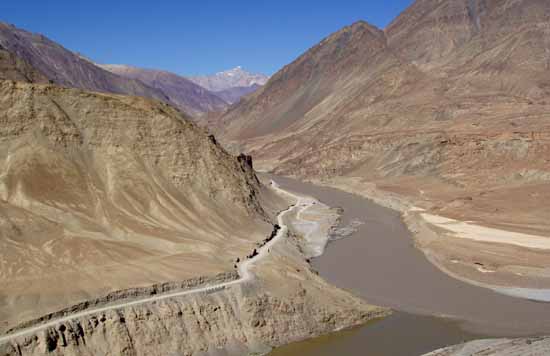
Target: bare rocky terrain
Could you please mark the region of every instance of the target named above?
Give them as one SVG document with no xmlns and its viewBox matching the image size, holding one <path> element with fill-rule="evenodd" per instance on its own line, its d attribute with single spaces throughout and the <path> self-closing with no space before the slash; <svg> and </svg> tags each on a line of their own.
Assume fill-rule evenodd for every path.
<svg viewBox="0 0 550 356">
<path fill-rule="evenodd" d="M 84 300 L 110 291 L 160 282 L 212 275 L 232 269 L 232 261 L 271 228 L 261 202 L 263 189 L 254 174 L 249 158 L 230 156 L 207 134 L 170 106 L 141 98 L 89 93 L 55 86 L 2 81 L 0 85 L 0 159 L 3 163 L 0 173 L 0 243 L 2 254 L 0 311 L 2 327 L 55 310 L 79 300 Z"/>
<path fill-rule="evenodd" d="M 394 198 L 410 208 L 417 207 L 430 214 L 500 230 L 550 237 L 548 200 L 550 189 L 550 123 L 547 118 L 550 107 L 550 36 L 550 2 L 541 0 L 498 1 L 494 0 L 418 0 L 383 30 L 361 21 L 332 34 L 271 77 L 265 86 L 233 107 L 218 120 L 210 121 L 216 131 L 223 135 L 227 147 L 243 149 L 256 158 L 258 167 L 278 173 L 313 180 L 372 197 L 374 191 L 381 200 Z M 548 285 L 548 251 L 458 239 L 447 233 L 444 239 L 421 239 L 418 244 L 456 274 L 501 285 L 516 285 L 518 279 L 526 281 L 523 286 L 540 287 Z M 499 273 L 479 272 L 479 264 Z"/>
<path fill-rule="evenodd" d="M 159 89 L 169 97 L 170 101 L 185 112 L 195 116 L 199 116 L 207 112 L 216 111 L 223 111 L 230 103 L 220 96 L 181 76 L 169 72 L 157 70 L 137 68 L 124 65 L 98 65 L 102 68 L 125 78 L 138 80 L 153 88 Z"/>
<path fill-rule="evenodd" d="M 34 82 L 45 79 L 28 63 L 8 54 L 0 62 L 7 78 L 19 80 L 0 80 L 0 220 L 0 332 L 5 333 L 42 323 L 60 316 L 68 316 L 88 308 L 135 300 L 147 296 L 219 283 L 237 278 L 234 263 L 255 248 L 273 229 L 272 218 L 289 202 L 259 181 L 254 172 L 250 156 L 231 156 L 207 133 L 178 110 L 162 102 L 136 97 L 89 92 Z M 254 282 L 229 288 L 124 307 L 76 318 L 36 334 L 13 339 L 0 345 L 0 355 L 41 355 L 47 353 L 62 355 L 154 355 L 241 354 L 245 352 L 264 352 L 283 344 L 359 325 L 388 314 L 388 310 L 369 305 L 349 293 L 328 285 L 311 269 L 304 254 L 301 239 L 292 236 L 271 250 L 269 260 L 256 268 Z"/>
<path fill-rule="evenodd" d="M 248 95 L 254 92 L 262 86 L 256 83 L 249 86 L 240 86 L 232 87 L 222 90 L 214 92 L 217 96 L 225 100 L 228 104 L 233 104 L 239 101 L 243 97 Z"/>
<path fill-rule="evenodd" d="M 268 81 L 269 77 L 263 74 L 257 74 L 249 72 L 239 66 L 232 69 L 216 73 L 217 74 L 202 76 L 197 76 L 189 77 L 190 80 L 207 89 L 213 92 L 220 92 L 235 88 L 249 88 L 260 87 Z"/>
<path fill-rule="evenodd" d="M 98 67 L 95 63 L 65 48 L 42 35 L 29 32 L 9 24 L 0 22 L 0 44 L 4 49 L 26 62 L 49 79 L 53 83 L 63 86 L 103 92 L 146 97 L 168 102 L 168 97 L 160 90 L 150 87 L 139 81 L 123 78 Z"/>
<path fill-rule="evenodd" d="M 10 80 L 27 82 L 32 83 L 47 83 L 48 79 L 41 73 L 24 60 L 11 53 L 0 46 L 0 80 Z"/>
</svg>

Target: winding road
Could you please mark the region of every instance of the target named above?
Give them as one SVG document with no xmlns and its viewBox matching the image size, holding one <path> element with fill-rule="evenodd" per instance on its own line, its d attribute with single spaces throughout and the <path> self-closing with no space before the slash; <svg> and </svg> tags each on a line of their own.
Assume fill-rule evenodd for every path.
<svg viewBox="0 0 550 356">
<path fill-rule="evenodd" d="M 257 249 L 258 254 L 252 258 L 246 259 L 237 265 L 239 278 L 235 280 L 218 284 L 187 290 L 163 294 L 132 301 L 120 303 L 98 308 L 89 309 L 66 316 L 57 318 L 47 322 L 19 330 L 7 335 L 0 336 L 0 344 L 6 343 L 19 337 L 32 335 L 38 332 L 64 323 L 82 317 L 89 316 L 105 312 L 167 299 L 201 293 L 212 293 L 220 291 L 230 286 L 252 281 L 255 277 L 251 270 L 256 263 L 266 257 L 269 253 L 269 249 L 280 240 L 287 236 L 288 227 L 284 222 L 284 216 L 300 206 L 300 212 L 315 203 L 314 199 L 308 198 L 293 194 L 280 188 L 278 184 L 272 181 L 271 185 L 273 189 L 296 200 L 296 203 L 292 205 L 278 214 L 277 218 L 280 228 L 274 238 L 261 247 Z"/>
</svg>

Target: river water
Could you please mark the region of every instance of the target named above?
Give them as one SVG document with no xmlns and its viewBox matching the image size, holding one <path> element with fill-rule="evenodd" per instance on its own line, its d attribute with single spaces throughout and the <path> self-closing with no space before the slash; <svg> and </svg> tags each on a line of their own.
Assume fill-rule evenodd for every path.
<svg viewBox="0 0 550 356">
<path fill-rule="evenodd" d="M 362 197 L 335 189 L 317 186 L 282 177 L 275 177 L 276 181 L 285 189 L 315 197 L 327 205 L 344 209 L 341 226 L 347 226 L 351 221 L 358 220 L 363 222 L 351 236 L 330 243 L 322 256 L 313 260 L 312 265 L 325 279 L 336 286 L 354 291 L 371 304 L 390 307 L 396 311 L 393 315 L 383 320 L 371 323 L 360 328 L 285 346 L 272 352 L 273 356 L 341 355 L 350 356 L 358 355 L 399 356 L 419 355 L 444 346 L 478 338 L 550 334 L 550 304 L 530 301 L 498 294 L 490 290 L 465 283 L 448 276 L 431 264 L 419 250 L 414 247 L 412 237 L 397 212 L 380 206 Z"/>
</svg>

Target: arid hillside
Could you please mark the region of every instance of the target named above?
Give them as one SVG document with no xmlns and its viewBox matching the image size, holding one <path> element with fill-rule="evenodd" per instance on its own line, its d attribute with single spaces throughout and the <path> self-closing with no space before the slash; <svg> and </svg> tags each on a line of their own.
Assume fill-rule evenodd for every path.
<svg viewBox="0 0 550 356">
<path fill-rule="evenodd" d="M 181 76 L 169 72 L 157 70 L 137 68 L 124 65 L 100 65 L 100 67 L 125 78 L 138 80 L 153 88 L 159 89 L 169 97 L 170 101 L 185 112 L 194 116 L 198 116 L 208 112 L 217 111 L 221 111 L 227 107 L 229 103 L 208 90 Z"/>
<path fill-rule="evenodd" d="M 40 34 L 35 34 L 5 23 L 0 22 L 0 46 L 5 50 L 24 61 L 48 78 L 51 82 L 62 86 L 83 89 L 93 91 L 113 93 L 146 97 L 168 102 L 170 101 L 166 94 L 159 90 L 148 86 L 140 81 L 121 77 L 99 67 L 89 60 L 69 50 Z"/>
<path fill-rule="evenodd" d="M 418 0 L 383 31 L 363 22 L 358 22 L 326 38 L 273 76 L 264 87 L 235 106 L 217 122 L 216 129 L 223 134 L 227 144 L 243 148 L 255 157 L 261 167 L 277 173 L 318 180 L 359 192 L 374 188 L 397 196 L 431 212 L 463 221 L 473 221 L 486 226 L 550 237 L 550 117 L 550 2 L 542 0 Z M 479 256 L 473 256 L 468 263 L 473 264 Z"/>
<path fill-rule="evenodd" d="M 0 329 L 12 326 L 22 321 L 118 290 L 169 281 L 180 281 L 201 276 L 210 277 L 233 270 L 234 259 L 245 254 L 273 228 L 261 203 L 270 197 L 256 178 L 249 156 L 230 156 L 208 135 L 175 109 L 163 103 L 141 98 L 91 93 L 49 85 L 33 84 L 3 80 L 0 85 L 0 248 L 2 255 L 0 262 Z"/>
<path fill-rule="evenodd" d="M 48 79 L 41 73 L 25 61 L 6 50 L 0 45 L 0 80 L 11 80 L 32 83 L 47 83 Z"/>
</svg>

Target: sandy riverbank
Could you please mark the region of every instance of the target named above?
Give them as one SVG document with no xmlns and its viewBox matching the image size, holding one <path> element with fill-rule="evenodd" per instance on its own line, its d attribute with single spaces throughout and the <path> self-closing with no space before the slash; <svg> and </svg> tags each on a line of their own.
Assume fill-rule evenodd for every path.
<svg viewBox="0 0 550 356">
<path fill-rule="evenodd" d="M 415 244 L 433 264 L 449 275 L 466 282 L 494 290 L 500 293 L 533 300 L 550 301 L 550 238 L 516 231 L 509 231 L 481 225 L 475 222 L 464 222 L 437 215 L 417 206 L 417 202 L 410 198 L 379 189 L 373 184 L 352 178 L 338 178 L 333 180 L 315 181 L 315 183 L 333 187 L 363 196 L 383 206 L 400 212 L 405 223 L 414 236 Z"/>
</svg>

